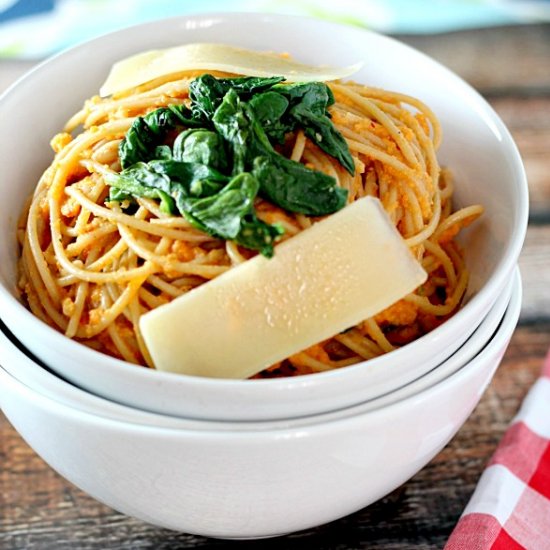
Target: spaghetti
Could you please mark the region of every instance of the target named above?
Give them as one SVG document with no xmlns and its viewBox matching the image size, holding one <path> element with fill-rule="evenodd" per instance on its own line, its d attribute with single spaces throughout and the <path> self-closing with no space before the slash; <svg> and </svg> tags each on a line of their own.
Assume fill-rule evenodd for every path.
<svg viewBox="0 0 550 550">
<path fill-rule="evenodd" d="M 138 318 L 146 311 L 161 306 L 250 258 L 255 253 L 229 240 L 220 239 L 196 228 L 184 218 L 165 212 L 154 198 L 138 198 L 132 211 L 124 202 L 109 201 L 108 175 L 121 172 L 119 145 L 136 118 L 161 107 L 189 102 L 189 85 L 198 72 L 186 72 L 161 78 L 107 99 L 91 98 L 67 124 L 65 130 L 51 141 L 56 157 L 42 177 L 18 228 L 22 247 L 19 286 L 29 308 L 40 319 L 67 335 L 93 348 L 132 363 L 154 367 L 139 332 Z M 429 275 L 427 283 L 383 312 L 260 373 L 260 377 L 311 373 L 350 365 L 386 353 L 417 338 L 436 327 L 458 309 L 469 280 L 461 252 L 454 239 L 459 231 L 482 214 L 482 206 L 476 205 L 452 211 L 453 182 L 449 172 L 440 168 L 435 154 L 441 139 L 440 125 L 431 110 L 415 98 L 353 83 L 333 82 L 328 84 L 336 100 L 330 109 L 333 124 L 345 138 L 356 168 L 353 176 L 298 129 L 288 135 L 278 151 L 292 160 L 334 177 L 339 187 L 348 190 L 348 202 L 367 195 L 377 196 L 403 238 Z M 285 231 L 280 240 L 291 238 L 320 218 L 290 213 L 260 197 L 255 200 L 256 215 L 262 222 L 278 224 Z"/>
</svg>

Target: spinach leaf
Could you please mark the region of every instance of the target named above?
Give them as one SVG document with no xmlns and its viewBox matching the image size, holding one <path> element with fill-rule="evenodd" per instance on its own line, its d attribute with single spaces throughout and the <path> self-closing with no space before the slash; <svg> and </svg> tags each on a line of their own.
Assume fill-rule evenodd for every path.
<svg viewBox="0 0 550 550">
<path fill-rule="evenodd" d="M 176 105 L 170 105 L 166 107 L 170 112 L 170 114 L 173 126 L 179 125 L 189 127 L 200 127 L 199 125 L 200 123 L 194 119 L 192 115 L 192 111 L 182 104 L 178 104 Z"/>
<path fill-rule="evenodd" d="M 240 231 L 234 240 L 246 249 L 257 250 L 263 255 L 269 258 L 273 256 L 273 245 L 278 236 L 284 234 L 284 230 L 279 224 L 268 224 L 258 219 L 253 211 L 242 219 Z"/>
<path fill-rule="evenodd" d="M 119 201 L 131 198 L 143 197 L 161 200 L 161 210 L 173 214 L 177 213 L 172 197 L 175 183 L 183 185 L 190 196 L 201 197 L 212 195 L 220 191 L 229 180 L 229 178 L 206 166 L 198 164 L 185 163 L 172 160 L 155 160 L 148 163 L 139 162 L 117 174 L 108 174 L 105 179 L 111 188 L 109 199 L 115 201 Z"/>
<path fill-rule="evenodd" d="M 160 200 L 161 209 L 167 213 L 183 215 L 194 226 L 207 233 L 220 238 L 231 240 L 269 256 L 273 255 L 273 245 L 275 240 L 282 232 L 280 228 L 258 220 L 254 212 L 254 203 L 258 190 L 258 181 L 249 174 L 243 173 L 231 179 L 204 165 L 170 160 L 155 160 L 148 163 L 139 162 L 118 174 L 110 174 L 105 177 L 110 187 L 110 199 L 119 201 L 133 197 L 144 197 Z"/>
<path fill-rule="evenodd" d="M 236 176 L 217 194 L 198 199 L 187 197 L 183 188 L 176 189 L 175 198 L 179 210 L 196 227 L 210 234 L 226 239 L 235 241 L 250 249 L 258 250 L 263 254 L 270 257 L 273 253 L 273 245 L 275 240 L 281 233 L 281 229 L 258 220 L 253 210 L 254 200 L 258 191 L 258 181 L 248 173 L 243 173 Z"/>
<path fill-rule="evenodd" d="M 148 161 L 152 151 L 160 140 L 155 133 L 149 126 L 143 117 L 137 117 L 119 146 L 119 156 L 122 168 L 126 168 L 140 161 Z"/>
<path fill-rule="evenodd" d="M 326 84 L 319 82 L 308 83 L 276 86 L 274 90 L 283 95 L 288 99 L 290 105 L 287 116 L 292 120 L 287 126 L 294 128 L 298 126 L 303 128 L 306 135 L 324 151 L 333 157 L 353 176 L 355 169 L 355 165 L 346 141 L 331 121 L 327 108 L 334 103 L 334 97 L 330 89 Z"/>
<path fill-rule="evenodd" d="M 194 225 L 210 234 L 221 236 L 227 239 L 234 239 L 240 231 L 242 217 L 252 211 L 253 205 L 258 189 L 257 181 L 250 174 L 243 173 L 233 178 L 220 192 L 201 198 L 195 198 L 189 195 L 183 186 L 175 188 L 175 200 L 179 211 L 189 219 Z"/>
<path fill-rule="evenodd" d="M 233 240 L 246 248 L 259 251 L 263 255 L 270 258 L 273 254 L 273 249 L 276 238 L 283 233 L 283 229 L 276 225 L 267 224 L 257 218 L 254 209 L 254 203 L 258 190 L 258 181 L 247 173 L 241 173 L 233 178 L 220 192 L 201 198 L 190 197 L 182 186 L 175 187 L 173 194 L 178 209 L 189 222 L 199 229 L 214 236 L 228 240 Z"/>
<path fill-rule="evenodd" d="M 336 186 L 334 178 L 323 173 L 309 169 L 300 163 L 294 162 L 280 155 L 256 157 L 253 164 L 252 173 L 261 183 L 261 193 L 269 200 L 287 210 L 308 215 L 319 216 L 334 212 L 344 207 L 347 199 L 347 190 Z"/>
<path fill-rule="evenodd" d="M 310 111 L 299 105 L 292 109 L 292 115 L 304 129 L 305 134 L 313 141 L 324 151 L 333 157 L 353 176 L 355 172 L 355 164 L 348 147 L 347 143 L 342 135 L 334 126 L 327 116 L 317 117 Z"/>
<path fill-rule="evenodd" d="M 240 172 L 250 170 L 259 182 L 260 194 L 277 205 L 289 211 L 313 215 L 323 215 L 331 213 L 343 207 L 346 201 L 347 191 L 337 187 L 335 179 L 325 174 L 307 168 L 303 165 L 288 159 L 277 153 L 271 145 L 263 128 L 250 105 L 240 101 L 236 93 L 231 89 L 226 95 L 213 117 L 215 128 L 233 147 L 234 164 Z"/>
<path fill-rule="evenodd" d="M 110 187 L 109 200 L 119 202 L 132 198 L 143 197 L 153 199 L 160 199 L 160 209 L 166 213 L 175 214 L 176 210 L 174 202 L 170 195 L 171 187 L 169 178 L 164 174 L 158 173 L 147 164 L 140 162 L 118 174 L 111 173 L 105 176 L 106 181 Z"/>
<path fill-rule="evenodd" d="M 189 88 L 189 96 L 191 100 L 191 109 L 194 119 L 200 120 L 207 126 L 213 113 L 221 101 L 226 92 L 220 81 L 208 73 L 198 77 L 191 82 Z"/>
<path fill-rule="evenodd" d="M 280 76 L 266 77 L 260 77 L 246 76 L 243 77 L 219 79 L 226 92 L 230 89 L 234 89 L 241 99 L 247 100 L 253 95 L 263 92 L 269 89 L 285 80 L 285 78 Z"/>
<path fill-rule="evenodd" d="M 173 155 L 172 150 L 169 146 L 165 145 L 160 145 L 155 148 L 155 150 L 153 156 L 154 159 L 163 160 L 171 160 L 174 158 Z"/>
<path fill-rule="evenodd" d="M 273 90 L 285 96 L 288 100 L 291 107 L 301 104 L 308 109 L 314 114 L 318 116 L 322 116 L 326 114 L 328 107 L 334 104 L 334 97 L 330 89 L 325 83 L 319 82 L 310 82 L 306 83 L 295 83 L 287 85 L 276 85 Z"/>
<path fill-rule="evenodd" d="M 172 160 L 168 161 L 164 160 L 153 160 L 146 164 L 138 164 L 138 169 L 130 168 L 120 174 L 129 173 L 135 177 L 137 172 L 142 181 L 148 177 L 147 183 L 151 186 L 160 188 L 171 195 L 174 184 L 181 184 L 189 195 L 195 197 L 200 198 L 209 196 L 219 192 L 230 179 L 216 170 L 202 164 L 183 162 Z"/>
<path fill-rule="evenodd" d="M 235 90 L 231 89 L 225 95 L 221 103 L 212 116 L 212 121 L 216 130 L 228 143 L 232 149 L 233 159 L 233 168 L 232 173 L 235 175 L 246 171 L 248 163 L 246 158 L 251 155 L 249 149 L 250 143 L 251 125 L 246 115 L 242 104 Z M 271 147 L 268 142 L 268 147 Z"/>
<path fill-rule="evenodd" d="M 289 106 L 289 100 L 283 95 L 273 91 L 267 91 L 253 97 L 248 103 L 256 118 L 263 128 L 267 136 L 274 141 L 278 143 L 283 144 L 285 140 L 285 135 L 294 129 L 294 125 L 284 120 L 284 115 Z"/>
<path fill-rule="evenodd" d="M 270 88 L 274 85 L 283 81 L 285 77 L 249 77 L 227 78 L 218 79 L 209 74 L 205 74 L 198 77 L 191 82 L 189 90 L 189 96 L 192 102 L 191 107 L 192 112 L 195 119 L 208 123 L 211 119 L 215 111 L 219 106 L 227 92 L 231 89 L 235 91 L 238 96 L 243 99 L 248 99 L 252 94 L 259 93 Z"/>
<path fill-rule="evenodd" d="M 190 127 L 195 127 L 198 123 L 192 117 L 192 112 L 183 105 L 173 105 L 168 107 L 156 109 L 143 117 L 137 117 L 119 146 L 119 156 L 122 168 L 127 168 L 138 162 L 146 162 L 154 158 L 156 146 L 161 145 L 169 131 L 179 125 Z"/>
<path fill-rule="evenodd" d="M 200 129 L 189 129 L 179 134 L 174 143 L 173 148 L 173 156 L 175 160 L 191 163 L 203 164 L 212 168 L 222 171 L 226 171 L 228 167 L 228 162 L 223 140 L 219 134 L 208 130 Z"/>
</svg>

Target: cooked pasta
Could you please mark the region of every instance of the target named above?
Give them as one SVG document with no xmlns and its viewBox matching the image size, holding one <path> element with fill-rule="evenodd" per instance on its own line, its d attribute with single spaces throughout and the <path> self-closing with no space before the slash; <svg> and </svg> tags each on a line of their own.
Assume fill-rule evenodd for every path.
<svg viewBox="0 0 550 550">
<path fill-rule="evenodd" d="M 93 348 L 135 364 L 154 367 L 140 335 L 138 317 L 211 280 L 257 253 L 231 240 L 226 240 L 199 229 L 186 218 L 166 211 L 156 198 L 138 197 L 134 201 L 109 199 L 109 175 L 121 173 L 120 144 L 136 119 L 163 106 L 189 104 L 189 84 L 199 73 L 186 72 L 152 81 L 133 90 L 107 98 L 92 97 L 51 142 L 57 156 L 42 177 L 18 228 L 22 247 L 19 285 L 27 305 L 37 317 L 69 336 Z M 453 210 L 453 184 L 450 172 L 440 168 L 436 154 L 442 135 L 435 115 L 419 99 L 350 82 L 328 82 L 336 102 L 329 108 L 332 122 L 347 142 L 355 167 L 353 175 L 300 129 L 288 133 L 276 150 L 288 158 L 333 177 L 350 202 L 367 195 L 378 197 L 415 257 L 429 274 L 426 284 L 376 316 L 292 356 L 259 374 L 264 377 L 318 372 L 349 365 L 381 355 L 414 340 L 440 324 L 458 309 L 469 279 L 460 248 L 454 240 L 458 232 L 483 212 L 479 205 Z M 259 220 L 282 228 L 281 242 L 314 224 L 321 217 L 289 212 L 264 198 L 256 198 L 254 206 Z M 233 76 L 214 72 L 217 77 Z"/>
</svg>

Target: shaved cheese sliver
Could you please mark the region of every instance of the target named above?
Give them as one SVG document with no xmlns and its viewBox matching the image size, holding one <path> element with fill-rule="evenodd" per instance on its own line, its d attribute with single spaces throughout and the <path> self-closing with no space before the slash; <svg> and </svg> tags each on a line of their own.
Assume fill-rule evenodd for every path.
<svg viewBox="0 0 550 550">
<path fill-rule="evenodd" d="M 312 66 L 303 64 L 274 53 L 254 51 L 224 44 L 195 43 L 164 49 L 147 51 L 122 60 L 114 64 L 107 79 L 99 91 L 102 97 L 131 89 L 163 76 L 188 70 L 207 70 L 227 72 L 240 75 L 259 76 L 283 76 L 289 81 L 328 81 L 343 78 L 351 75 L 361 67 L 362 63 L 342 68 L 323 66 Z"/>
<path fill-rule="evenodd" d="M 157 369 L 199 376 L 226 378 L 248 378 L 271 365 L 357 324 L 381 311 L 414 290 L 427 279 L 427 275 L 408 249 L 403 239 L 391 222 L 378 199 L 367 197 L 355 202 L 277 246 L 273 259 L 257 256 L 172 301 L 145 314 L 140 319 L 140 329 Z"/>
</svg>

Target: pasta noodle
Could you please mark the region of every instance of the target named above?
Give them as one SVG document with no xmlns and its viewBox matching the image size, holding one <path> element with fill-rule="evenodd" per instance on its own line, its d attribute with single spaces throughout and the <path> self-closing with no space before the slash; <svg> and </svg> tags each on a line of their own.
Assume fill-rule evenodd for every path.
<svg viewBox="0 0 550 550">
<path fill-rule="evenodd" d="M 200 231 L 184 218 L 165 213 L 154 199 L 140 198 L 131 212 L 125 204 L 106 201 L 109 190 L 105 177 L 121 171 L 118 146 L 135 119 L 163 106 L 187 103 L 190 83 L 197 72 L 178 74 L 172 81 L 164 77 L 133 90 L 104 99 L 92 97 L 51 142 L 57 156 L 38 184 L 28 210 L 21 219 L 19 232 L 22 248 L 19 286 L 28 306 L 36 316 L 67 335 L 91 347 L 135 364 L 153 366 L 139 332 L 138 318 L 145 312 L 160 306 L 251 258 L 252 251 Z M 467 287 L 468 273 L 454 236 L 483 212 L 478 204 L 454 211 L 451 173 L 439 166 L 436 154 L 442 136 L 436 116 L 419 100 L 400 94 L 347 82 L 330 82 L 336 102 L 330 109 L 333 123 L 346 140 L 355 164 L 355 175 L 348 173 L 336 160 L 322 151 L 300 129 L 288 135 L 280 150 L 286 157 L 336 178 L 338 186 L 348 190 L 348 202 L 368 195 L 377 196 L 412 252 L 429 274 L 427 283 L 381 313 L 262 372 L 260 377 L 311 373 L 346 366 L 386 353 L 415 339 L 440 324 L 456 311 Z M 306 229 L 319 218 L 289 213 L 263 199 L 256 199 L 255 207 L 259 220 L 280 225 L 284 230 L 282 241 Z"/>
</svg>

